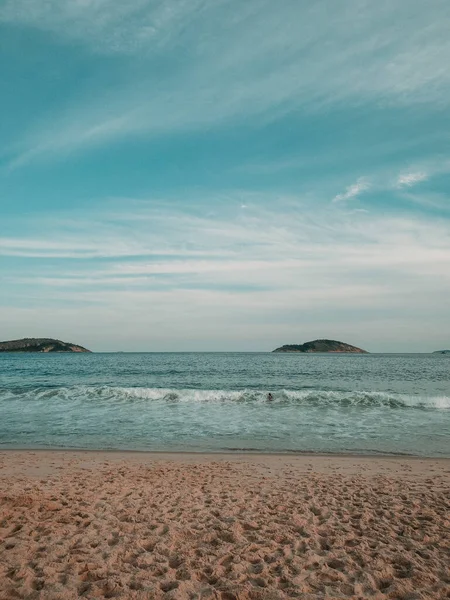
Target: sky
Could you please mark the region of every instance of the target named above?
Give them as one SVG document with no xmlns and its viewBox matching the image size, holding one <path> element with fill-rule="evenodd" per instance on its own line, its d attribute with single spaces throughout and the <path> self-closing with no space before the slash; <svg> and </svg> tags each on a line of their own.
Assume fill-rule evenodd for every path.
<svg viewBox="0 0 450 600">
<path fill-rule="evenodd" d="M 280 345 L 324 338 L 341 340 L 375 352 L 426 352 L 450 347 L 450 9 L 449 0 L 279 0 L 1 0 L 0 13 L 0 340 L 50 336 L 100 351 L 269 351 Z"/>
</svg>

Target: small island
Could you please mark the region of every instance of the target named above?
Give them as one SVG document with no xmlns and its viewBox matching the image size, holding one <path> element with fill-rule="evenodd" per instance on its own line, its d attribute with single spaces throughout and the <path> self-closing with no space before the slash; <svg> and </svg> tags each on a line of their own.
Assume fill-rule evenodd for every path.
<svg viewBox="0 0 450 600">
<path fill-rule="evenodd" d="M 294 344 L 284 345 L 272 351 L 275 352 L 287 352 L 310 353 L 368 353 L 367 351 L 349 344 L 334 340 L 323 339 L 319 339 L 300 344 Z"/>
<path fill-rule="evenodd" d="M 450 349 L 448 349 L 444 350 L 434 351 L 433 354 L 449 354 L 450 356 Z"/>
<path fill-rule="evenodd" d="M 0 352 L 32 352 L 49 353 L 58 352 L 81 353 L 89 353 L 91 351 L 81 346 L 71 343 L 64 342 L 60 340 L 48 338 L 23 338 L 23 339 L 0 342 Z"/>
</svg>

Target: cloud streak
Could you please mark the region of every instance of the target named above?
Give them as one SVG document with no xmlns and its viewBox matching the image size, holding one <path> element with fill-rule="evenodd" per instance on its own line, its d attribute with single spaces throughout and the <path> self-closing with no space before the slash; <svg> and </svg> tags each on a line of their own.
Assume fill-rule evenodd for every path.
<svg viewBox="0 0 450 600">
<path fill-rule="evenodd" d="M 424 172 L 406 172 L 408 173 L 403 173 L 399 175 L 397 182 L 398 187 L 411 187 L 419 183 L 428 179 L 428 175 Z"/>
<path fill-rule="evenodd" d="M 357 182 L 347 187 L 344 193 L 337 194 L 333 199 L 333 202 L 338 202 L 350 199 L 355 198 L 365 191 L 366 191 L 371 187 L 366 177 L 362 177 L 357 180 Z"/>
<path fill-rule="evenodd" d="M 120 211 L 111 214 L 108 218 L 92 215 L 89 221 L 70 219 L 63 228 L 61 220 L 57 229 L 53 219 L 43 219 L 39 226 L 42 238 L 0 237 L 0 252 L 5 259 L 18 257 L 39 258 L 38 267 L 30 262 L 30 277 L 47 277 L 47 283 L 62 278 L 65 283 L 83 284 L 85 278 L 97 286 L 103 283 L 117 285 L 135 282 L 153 284 L 156 280 L 169 282 L 174 287 L 184 287 L 190 284 L 234 286 L 244 284 L 295 289 L 297 278 L 303 283 L 345 277 L 354 280 L 375 273 L 407 278 L 412 273 L 424 275 L 433 272 L 450 280 L 450 237 L 446 223 L 435 219 L 377 215 L 373 213 L 348 212 L 339 208 L 324 211 L 300 202 L 293 204 L 291 198 L 281 211 L 282 200 L 278 198 L 277 211 L 261 207 L 250 208 L 244 213 L 229 214 L 225 211 L 210 217 L 172 208 L 163 210 L 140 206 L 133 215 L 121 216 Z"/>
<path fill-rule="evenodd" d="M 28 330 L 23 335 L 46 335 L 57 327 L 61 338 L 74 319 L 85 343 L 99 348 L 94 336 L 100 336 L 105 349 L 120 342 L 124 349 L 209 349 L 232 348 L 257 349 L 276 344 L 281 337 L 351 336 L 361 343 L 372 331 L 370 324 L 377 314 L 381 320 L 389 319 L 389 333 L 400 335 L 407 316 L 423 323 L 424 316 L 432 309 L 433 321 L 445 318 L 441 299 L 450 295 L 450 235 L 447 221 L 441 219 L 346 211 L 345 204 L 330 204 L 322 209 L 291 197 L 272 197 L 266 192 L 266 206 L 249 205 L 245 211 L 223 207 L 210 217 L 203 214 L 202 203 L 188 208 L 128 202 L 128 207 L 93 211 L 88 218 L 74 214 L 34 219 L 35 236 L 11 235 L 0 240 L 2 258 L 1 315 L 9 315 L 8 320 L 0 318 L 4 337 L 16 330 L 19 322 Z M 229 194 L 239 208 L 242 193 Z M 32 227 L 22 216 L 20 230 Z M 212 342 L 217 334 L 220 338 L 220 348 Z M 109 330 L 114 322 L 114 336 Z"/>
<path fill-rule="evenodd" d="M 156 136 L 221 126 L 225 123 L 251 120 L 263 124 L 300 110 L 307 113 L 343 106 L 363 106 L 369 103 L 402 106 L 425 102 L 436 107 L 443 106 L 450 89 L 450 75 L 446 66 L 450 60 L 450 44 L 447 25 L 450 12 L 448 3 L 434 0 L 435 10 L 423 10 L 423 2 L 412 0 L 404 8 L 395 3 L 370 4 L 352 0 L 337 14 L 330 0 L 297 4 L 288 2 L 279 7 L 261 0 L 249 0 L 244 9 L 238 0 L 179 2 L 133 0 L 127 3 L 110 0 L 83 2 L 64 0 L 37 3 L 30 0 L 8 0 L 0 9 L 0 22 L 53 32 L 63 44 L 78 42 L 94 54 L 118 56 L 139 56 L 139 64 L 129 76 L 126 59 L 108 93 L 90 89 L 60 112 L 25 132 L 16 144 L 8 168 L 14 169 L 33 161 L 103 144 L 110 140 L 133 136 Z M 167 64 L 164 72 L 153 75 L 153 65 L 163 52 Z"/>
</svg>

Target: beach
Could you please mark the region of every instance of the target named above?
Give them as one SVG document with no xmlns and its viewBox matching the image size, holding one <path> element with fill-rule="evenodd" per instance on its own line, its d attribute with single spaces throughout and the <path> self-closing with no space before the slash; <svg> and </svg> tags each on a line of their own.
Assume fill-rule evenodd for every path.
<svg viewBox="0 0 450 600">
<path fill-rule="evenodd" d="M 79 451 L 11 451 L 0 451 L 0 599 L 7 600 L 17 598 L 55 600 L 82 598 L 167 599 L 236 599 L 331 598 L 423 600 L 450 598 L 450 521 L 450 459 L 276 454 L 204 454 Z"/>
</svg>

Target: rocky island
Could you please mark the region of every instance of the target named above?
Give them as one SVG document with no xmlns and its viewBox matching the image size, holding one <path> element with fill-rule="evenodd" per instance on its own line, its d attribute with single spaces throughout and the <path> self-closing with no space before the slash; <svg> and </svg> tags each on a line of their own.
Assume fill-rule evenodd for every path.
<svg viewBox="0 0 450 600">
<path fill-rule="evenodd" d="M 448 349 L 444 350 L 434 351 L 433 354 L 449 354 L 450 356 L 450 349 Z"/>
<path fill-rule="evenodd" d="M 349 344 L 334 340 L 323 339 L 319 339 L 300 344 L 294 344 L 284 345 L 274 350 L 273 352 L 288 352 L 311 353 L 367 353 L 367 351 Z"/>
<path fill-rule="evenodd" d="M 60 340 L 48 338 L 22 338 L 24 339 L 0 342 L 0 352 L 40 352 L 44 353 L 57 352 L 86 353 L 91 351 L 81 346 L 71 343 L 64 342 Z"/>
</svg>

